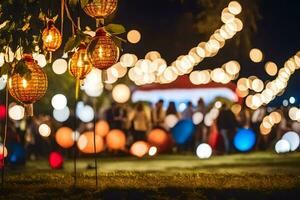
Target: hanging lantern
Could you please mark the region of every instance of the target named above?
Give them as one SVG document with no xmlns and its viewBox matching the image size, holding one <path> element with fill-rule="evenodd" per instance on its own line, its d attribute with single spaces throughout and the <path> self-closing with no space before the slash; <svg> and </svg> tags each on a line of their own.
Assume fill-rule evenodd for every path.
<svg viewBox="0 0 300 200">
<path fill-rule="evenodd" d="M 111 14 L 116 10 L 118 2 L 117 0 L 92 0 L 87 4 L 86 4 L 84 8 L 83 8 L 86 14 L 94 18 L 105 18 Z"/>
<path fill-rule="evenodd" d="M 81 80 L 85 78 L 87 74 L 91 71 L 93 66 L 92 65 L 88 57 L 86 46 L 83 44 L 81 44 L 77 52 L 75 52 L 70 60 L 69 65 L 69 72 L 76 78 Z"/>
<path fill-rule="evenodd" d="M 103 27 L 102 27 L 97 30 L 96 35 L 92 40 L 88 46 L 87 49 L 89 58 L 94 67 L 99 69 L 101 70 L 105 70 L 109 68 L 117 62 L 119 58 L 119 49 L 112 39 L 110 35 L 106 32 L 105 31 Z"/>
<path fill-rule="evenodd" d="M 49 21 L 46 28 L 44 30 L 42 34 L 42 38 L 44 46 L 45 49 L 50 52 L 54 52 L 55 51 L 61 46 L 62 42 L 62 37 L 60 31 L 55 27 L 54 22 L 53 20 L 49 20 Z"/>
<path fill-rule="evenodd" d="M 48 85 L 47 77 L 45 73 L 42 69 L 36 62 L 33 58 L 31 54 L 24 54 L 23 59 L 28 68 L 31 72 L 31 78 L 27 80 L 26 79 L 22 77 L 17 73 L 13 73 L 9 80 L 9 91 L 11 95 L 12 96 L 17 100 L 23 103 L 25 108 L 26 114 L 29 116 L 33 116 L 33 105 L 31 105 L 43 97 L 46 92 Z"/>
</svg>

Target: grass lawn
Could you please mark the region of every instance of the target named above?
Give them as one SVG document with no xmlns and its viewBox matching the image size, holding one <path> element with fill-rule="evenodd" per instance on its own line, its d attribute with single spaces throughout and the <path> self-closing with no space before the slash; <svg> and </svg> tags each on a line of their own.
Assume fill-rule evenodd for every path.
<svg viewBox="0 0 300 200">
<path fill-rule="evenodd" d="M 268 152 L 261 153 L 241 154 L 226 156 L 215 156 L 208 160 L 200 160 L 196 157 L 191 155 L 164 155 L 152 158 L 139 159 L 130 157 L 122 158 L 103 158 L 99 159 L 99 187 L 97 191 L 95 188 L 95 181 L 94 170 L 87 166 L 93 164 L 93 159 L 79 159 L 78 164 L 78 183 L 76 189 L 72 188 L 73 179 L 72 174 L 73 166 L 72 161 L 66 161 L 63 170 L 50 170 L 47 161 L 42 161 L 28 162 L 25 168 L 7 169 L 5 176 L 6 180 L 5 187 L 1 192 L 0 199 L 101 199 L 221 199 L 250 199 L 254 200 L 259 199 L 300 199 L 300 153 L 294 153 L 286 155 L 278 155 Z"/>
</svg>

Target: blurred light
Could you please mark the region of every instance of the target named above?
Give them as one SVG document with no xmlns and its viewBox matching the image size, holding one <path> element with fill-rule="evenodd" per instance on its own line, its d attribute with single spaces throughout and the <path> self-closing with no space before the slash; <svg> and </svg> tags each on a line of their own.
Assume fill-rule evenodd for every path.
<svg viewBox="0 0 300 200">
<path fill-rule="evenodd" d="M 256 48 L 252 49 L 251 48 L 250 55 L 249 53 L 250 58 L 253 62 L 258 63 L 262 61 L 263 59 L 263 54 L 261 50 Z"/>
<path fill-rule="evenodd" d="M 53 116 L 55 120 L 59 122 L 63 122 L 67 121 L 70 115 L 70 111 L 68 107 L 66 107 L 60 110 L 56 110 L 56 108 L 53 112 Z"/>
<path fill-rule="evenodd" d="M 111 150 L 125 150 L 126 140 L 126 136 L 124 132 L 120 130 L 114 129 L 110 131 L 109 132 L 106 137 L 106 139 L 107 147 Z"/>
<path fill-rule="evenodd" d="M 59 110 L 60 110 L 66 107 L 67 103 L 67 98 L 62 94 L 57 94 L 53 96 L 51 102 L 52 105 L 54 109 Z"/>
<path fill-rule="evenodd" d="M 167 115 L 165 119 L 165 124 L 166 124 L 168 128 L 172 128 L 176 125 L 179 120 L 177 116 L 173 114 L 169 114 L 171 115 Z"/>
<path fill-rule="evenodd" d="M 300 140 L 299 135 L 295 132 L 292 131 L 285 133 L 282 138 L 284 140 L 288 141 L 290 145 L 290 151 L 295 151 L 299 148 Z"/>
<path fill-rule="evenodd" d="M 193 119 L 193 123 L 196 125 L 198 125 L 203 121 L 204 117 L 204 115 L 200 112 L 196 112 L 193 114 L 193 118 L 191 119 Z"/>
<path fill-rule="evenodd" d="M 109 133 L 110 127 L 107 121 L 101 120 L 96 123 L 95 131 L 96 129 L 96 134 L 102 136 L 100 137 L 104 137 Z"/>
<path fill-rule="evenodd" d="M 134 44 L 138 43 L 141 39 L 141 35 L 139 31 L 135 30 L 132 30 L 128 32 L 127 37 L 128 41 L 133 44 Z"/>
<path fill-rule="evenodd" d="M 241 13 L 242 9 L 241 5 L 236 1 L 231 1 L 228 6 L 228 9 L 232 14 L 237 15 Z"/>
<path fill-rule="evenodd" d="M 63 165 L 64 160 L 63 159 L 63 155 L 62 157 L 61 153 L 57 152 L 51 152 L 49 156 L 49 164 L 52 169 L 61 169 Z"/>
<path fill-rule="evenodd" d="M 132 54 L 125 54 L 121 56 L 120 61 L 121 65 L 124 67 L 133 67 L 136 63 L 138 59 L 136 55 Z"/>
<path fill-rule="evenodd" d="M 91 122 L 94 118 L 94 111 L 92 107 L 88 105 L 85 105 L 84 107 L 79 110 L 78 109 L 77 115 L 81 121 L 86 123 Z"/>
<path fill-rule="evenodd" d="M 180 103 L 178 109 L 179 107 L 179 112 L 183 112 L 187 107 L 186 103 Z"/>
<path fill-rule="evenodd" d="M 196 153 L 197 155 L 200 159 L 207 159 L 211 157 L 212 153 L 212 149 L 210 145 L 203 143 L 201 144 L 197 147 Z"/>
<path fill-rule="evenodd" d="M 55 60 L 52 66 L 53 72 L 56 74 L 61 75 L 65 73 L 66 72 L 68 68 L 68 64 L 66 60 L 64 59 L 59 59 Z"/>
<path fill-rule="evenodd" d="M 283 100 L 283 106 L 287 107 L 289 103 L 289 101 L 287 100 Z"/>
<path fill-rule="evenodd" d="M 9 113 L 9 117 L 14 120 L 20 120 L 24 118 L 25 110 L 23 106 L 19 105 L 15 105 L 11 107 L 10 106 L 8 113 Z"/>
<path fill-rule="evenodd" d="M 128 86 L 124 84 L 119 84 L 115 86 L 112 91 L 112 96 L 115 102 L 116 101 L 118 103 L 125 103 L 130 99 L 131 93 L 131 92 Z"/>
<path fill-rule="evenodd" d="M 290 103 L 293 104 L 297 101 L 296 100 L 295 97 L 290 97 L 289 100 Z"/>
<path fill-rule="evenodd" d="M 235 136 L 234 137 L 234 145 L 236 149 L 242 152 L 246 152 L 250 150 L 254 147 L 256 140 L 256 134 L 250 129 L 239 129 Z"/>
<path fill-rule="evenodd" d="M 0 78 L 0 90 L 2 90 L 6 87 L 7 79 L 7 75 L 2 75 Z"/>
<path fill-rule="evenodd" d="M 55 137 L 57 144 L 61 146 L 63 148 L 67 148 L 65 149 L 72 147 L 74 144 L 74 133 L 72 129 L 67 127 L 62 127 L 58 129 L 55 135 Z"/>
<path fill-rule="evenodd" d="M 138 141 L 136 142 L 131 146 L 130 151 L 132 155 L 136 156 L 141 158 L 142 157 L 146 155 L 149 151 L 149 144 L 143 141 Z"/>
<path fill-rule="evenodd" d="M 157 152 L 157 148 L 154 146 L 153 146 L 149 148 L 149 153 L 148 151 L 149 156 L 155 156 Z"/>
<path fill-rule="evenodd" d="M 38 129 L 41 136 L 45 137 L 49 137 L 51 133 L 51 128 L 46 124 L 41 124 Z"/>
<path fill-rule="evenodd" d="M 95 136 L 93 130 L 88 132 L 86 132 L 81 135 L 80 136 L 78 140 L 77 145 L 80 151 L 84 153 L 91 154 L 93 153 L 99 153 L 104 150 L 104 142 L 102 137 L 96 134 L 96 135 Z M 94 135 L 95 137 L 96 145 L 96 152 L 95 152 L 94 143 Z"/>
<path fill-rule="evenodd" d="M 3 145 L 4 144 L 0 143 L 0 160 L 4 159 L 3 158 Z M 7 157 L 8 153 L 7 149 L 8 148 L 4 147 L 4 157 Z"/>
<path fill-rule="evenodd" d="M 47 61 L 46 60 L 45 55 L 41 54 L 34 54 L 33 58 L 35 59 L 33 60 L 36 60 L 39 66 L 43 68 L 44 67 L 47 65 Z"/>
<path fill-rule="evenodd" d="M 290 145 L 288 141 L 282 139 L 278 141 L 275 146 L 275 151 L 278 153 L 286 153 L 290 151 Z"/>
<path fill-rule="evenodd" d="M 273 62 L 267 62 L 265 65 L 265 70 L 267 74 L 271 76 L 275 76 L 277 74 L 278 70 L 278 69 L 277 65 Z"/>
</svg>

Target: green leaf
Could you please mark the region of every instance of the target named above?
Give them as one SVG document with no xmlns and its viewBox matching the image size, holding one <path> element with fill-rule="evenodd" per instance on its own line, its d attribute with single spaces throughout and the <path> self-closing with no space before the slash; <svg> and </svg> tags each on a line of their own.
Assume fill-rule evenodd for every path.
<svg viewBox="0 0 300 200">
<path fill-rule="evenodd" d="M 16 65 L 14 71 L 14 73 L 16 73 L 20 75 L 20 76 L 25 78 L 26 80 L 30 80 L 31 78 L 31 72 L 28 68 L 26 64 L 23 60 L 20 60 Z"/>
<path fill-rule="evenodd" d="M 1 69 L 0 74 L 1 72 L 1 76 L 7 74 L 11 74 L 9 72 L 11 71 L 11 67 L 10 63 L 5 62 L 1 68 L 0 69 Z"/>
<path fill-rule="evenodd" d="M 110 24 L 106 26 L 105 25 L 105 30 L 110 33 L 116 35 L 118 35 L 126 32 L 126 30 L 124 26 L 119 24 Z"/>
<path fill-rule="evenodd" d="M 84 39 L 79 33 L 78 35 L 77 35 L 70 37 L 66 44 L 64 48 L 64 52 L 67 53 L 71 51 L 75 48 L 77 48 Z"/>
<path fill-rule="evenodd" d="M 89 0 L 80 0 L 81 6 L 83 9 L 89 2 Z"/>
</svg>

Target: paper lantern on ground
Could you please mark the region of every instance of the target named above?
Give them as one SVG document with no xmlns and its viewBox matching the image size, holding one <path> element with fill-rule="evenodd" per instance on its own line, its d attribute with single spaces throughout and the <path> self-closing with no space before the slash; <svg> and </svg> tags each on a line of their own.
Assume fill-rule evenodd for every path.
<svg viewBox="0 0 300 200">
<path fill-rule="evenodd" d="M 100 137 L 105 137 L 109 132 L 110 128 L 108 123 L 104 120 L 101 120 L 97 122 L 96 125 L 95 130 L 96 128 L 96 134 L 102 136 Z"/>
<path fill-rule="evenodd" d="M 53 20 L 49 20 L 49 21 L 46 28 L 44 30 L 42 34 L 42 38 L 44 47 L 47 51 L 53 52 L 55 51 L 61 46 L 62 42 L 62 37 L 60 31 L 55 27 L 54 22 Z"/>
<path fill-rule="evenodd" d="M 62 157 L 61 153 L 57 152 L 51 152 L 49 156 L 49 164 L 52 169 L 61 169 L 63 165 L 64 160 L 63 159 L 63 155 Z"/>
<path fill-rule="evenodd" d="M 30 79 L 26 79 L 22 77 L 17 73 L 13 73 L 12 77 L 9 80 L 9 91 L 11 95 L 12 96 L 17 100 L 23 103 L 25 108 L 26 114 L 30 116 L 34 115 L 33 114 L 33 105 L 31 105 L 43 97 L 46 92 L 48 86 L 48 82 L 47 77 L 45 73 L 39 65 L 34 60 L 31 54 L 24 54 L 23 56 L 23 60 L 31 72 L 31 77 Z"/>
<path fill-rule="evenodd" d="M 168 147 L 170 143 L 170 137 L 168 137 L 168 135 L 164 130 L 160 129 L 153 129 L 148 135 L 148 141 L 150 144 L 151 145 L 155 146 L 161 151 L 166 150 Z"/>
<path fill-rule="evenodd" d="M 114 150 L 123 150 L 125 149 L 126 141 L 126 137 L 124 132 L 120 130 L 114 129 L 109 132 L 106 138 L 107 146 L 109 149 Z"/>
<path fill-rule="evenodd" d="M 91 132 L 86 132 L 81 135 L 78 140 L 77 145 L 80 151 L 84 153 L 90 154 L 95 153 L 94 148 L 94 132 L 90 131 Z M 104 143 L 102 137 L 96 134 L 96 153 L 98 153 L 104 150 Z"/>
<path fill-rule="evenodd" d="M 96 37 L 94 37 L 88 46 L 88 52 L 89 58 L 94 67 L 103 70 L 105 70 L 109 68 L 116 63 L 119 57 L 119 49 L 114 42 L 111 37 L 105 31 L 103 27 L 102 27 L 98 29 L 96 33 Z"/>
<path fill-rule="evenodd" d="M 234 137 L 234 145 L 236 149 L 242 152 L 246 152 L 251 150 L 254 146 L 256 142 L 256 134 L 250 129 L 239 129 L 235 136 Z"/>
<path fill-rule="evenodd" d="M 148 153 L 150 147 L 148 143 L 143 141 L 139 141 L 135 142 L 131 147 L 130 150 L 131 154 L 140 158 L 144 156 Z"/>
<path fill-rule="evenodd" d="M 63 127 L 57 130 L 55 138 L 56 138 L 56 142 L 63 148 L 69 148 L 73 146 L 74 145 L 73 130 L 67 127 Z"/>
<path fill-rule="evenodd" d="M 82 43 L 79 47 L 79 48 L 73 55 L 69 62 L 69 71 L 73 77 L 74 76 L 76 79 L 80 79 L 80 80 L 84 79 L 87 75 L 92 69 L 93 66 L 92 65 L 88 57 L 86 46 L 83 44 Z"/>
<path fill-rule="evenodd" d="M 105 18 L 111 14 L 116 10 L 118 1 L 116 0 L 92 0 L 83 7 L 85 8 L 83 8 L 86 14 L 94 18 Z"/>
<path fill-rule="evenodd" d="M 171 130 L 172 135 L 174 139 L 177 144 L 185 144 L 192 136 L 195 130 L 195 127 L 192 120 L 182 120 L 178 122 Z"/>
</svg>

